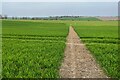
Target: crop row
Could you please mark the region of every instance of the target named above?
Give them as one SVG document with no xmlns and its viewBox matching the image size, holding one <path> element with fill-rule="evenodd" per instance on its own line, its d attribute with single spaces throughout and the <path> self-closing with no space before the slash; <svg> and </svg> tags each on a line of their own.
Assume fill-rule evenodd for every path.
<svg viewBox="0 0 120 80">
<path fill-rule="evenodd" d="M 98 38 L 94 39 L 88 38 L 90 39 L 86 38 L 88 39 L 84 38 L 82 38 L 82 41 L 85 43 L 97 43 L 102 44 L 100 43 L 109 44 L 119 44 L 120 42 L 118 39 L 96 39 Z"/>
<path fill-rule="evenodd" d="M 45 37 L 50 38 L 50 37 L 54 38 L 58 37 L 56 38 L 66 38 L 66 35 L 61 36 L 55 35 L 47 35 L 49 36 L 45 35 L 47 36 L 43 35 L 41 35 L 37 34 L 39 35 L 35 35 L 23 34 L 24 35 L 20 34 L 4 34 L 3 32 L 2 36 L 7 36 L 20 37 Z"/>
<path fill-rule="evenodd" d="M 66 39 L 65 38 L 61 38 L 57 37 L 59 38 L 51 37 L 18 37 L 6 36 L 1 37 L 3 38 L 12 39 L 16 39 L 29 40 L 48 40 L 61 41 L 66 41 Z"/>
</svg>

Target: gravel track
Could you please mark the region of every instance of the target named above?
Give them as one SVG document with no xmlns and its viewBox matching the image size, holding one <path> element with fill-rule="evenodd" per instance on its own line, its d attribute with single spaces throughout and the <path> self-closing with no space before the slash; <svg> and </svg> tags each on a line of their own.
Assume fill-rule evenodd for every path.
<svg viewBox="0 0 120 80">
<path fill-rule="evenodd" d="M 74 30 L 72 26 L 70 26 L 69 31 L 69 33 L 67 37 L 67 41 L 64 55 L 64 59 L 62 64 L 60 68 L 60 77 L 63 78 L 107 78 L 107 77 L 96 62 L 92 55 L 90 53 L 85 46 L 81 41 L 77 34 Z"/>
</svg>

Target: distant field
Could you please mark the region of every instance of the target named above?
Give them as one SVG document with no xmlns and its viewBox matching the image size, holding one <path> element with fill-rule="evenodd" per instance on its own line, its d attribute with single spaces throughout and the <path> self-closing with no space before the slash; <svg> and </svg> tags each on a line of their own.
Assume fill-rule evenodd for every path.
<svg viewBox="0 0 120 80">
<path fill-rule="evenodd" d="M 3 44 L 2 42 L 3 48 L 3 52 L 2 57 L 3 68 L 2 73 L 3 71 L 3 77 L 11 78 L 15 77 L 18 78 L 22 77 L 27 78 L 27 77 L 32 78 L 40 78 L 38 77 L 45 78 L 50 78 L 59 77 L 59 76 L 58 72 L 61 61 L 62 60 L 64 51 L 66 38 L 68 31 L 68 27 L 63 23 L 49 23 L 43 22 L 45 23 L 39 22 L 28 22 L 10 21 L 3 21 Z"/>
<path fill-rule="evenodd" d="M 111 20 L 118 20 L 118 17 L 116 16 L 107 17 L 109 16 L 103 16 L 105 17 L 95 17 L 97 18 L 104 21 Z"/>
<path fill-rule="evenodd" d="M 66 38 L 68 34 L 69 26 L 72 25 L 74 26 L 75 30 L 86 45 L 102 68 L 104 69 L 108 76 L 113 77 L 118 77 L 120 78 L 119 68 L 118 43 L 118 22 L 116 21 L 80 21 L 60 20 L 18 20 L 20 21 L 14 20 L 3 20 L 3 37 L 2 35 L 3 41 L 2 45 L 3 47 L 3 51 L 2 55 L 3 59 L 2 58 L 3 64 L 3 77 L 34 77 L 39 78 L 37 77 L 46 78 L 58 78 L 59 76 L 58 70 L 60 66 L 61 60 L 63 59 L 63 55 L 65 46 Z"/>
<path fill-rule="evenodd" d="M 86 25 L 85 22 L 82 22 L 74 24 L 74 27 L 76 31 L 82 40 L 86 45 L 88 49 L 89 49 L 96 59 L 97 61 L 105 71 L 108 75 L 108 76 L 112 77 L 116 78 L 114 77 L 118 77 L 120 78 L 119 68 L 119 64 L 118 47 L 118 24 L 117 26 L 118 22 L 116 21 L 101 21 L 103 22 L 99 21 L 101 22 L 86 22 Z"/>
<path fill-rule="evenodd" d="M 82 21 L 100 21 L 100 19 L 93 17 L 81 17 L 73 18 L 67 17 L 69 18 L 65 17 L 67 18 L 60 18 L 60 20 L 73 20 L 77 21 L 75 20 Z"/>
</svg>

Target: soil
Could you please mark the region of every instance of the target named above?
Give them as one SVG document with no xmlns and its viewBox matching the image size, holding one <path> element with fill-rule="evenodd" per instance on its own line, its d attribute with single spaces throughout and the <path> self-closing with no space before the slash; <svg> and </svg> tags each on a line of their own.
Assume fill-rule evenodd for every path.
<svg viewBox="0 0 120 80">
<path fill-rule="evenodd" d="M 103 71 L 96 62 L 94 58 L 90 53 L 85 46 L 81 41 L 77 34 L 74 30 L 72 26 L 70 26 L 69 33 L 67 37 L 66 47 L 65 50 L 64 55 L 64 59 L 62 64 L 60 68 L 60 77 L 63 78 L 107 78 L 107 77 Z"/>
</svg>

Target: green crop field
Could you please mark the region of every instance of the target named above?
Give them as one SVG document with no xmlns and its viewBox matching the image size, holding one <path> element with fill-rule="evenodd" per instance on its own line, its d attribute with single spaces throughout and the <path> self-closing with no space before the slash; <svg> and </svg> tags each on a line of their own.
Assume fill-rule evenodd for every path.
<svg viewBox="0 0 120 80">
<path fill-rule="evenodd" d="M 91 52 L 97 61 L 109 77 L 116 77 L 120 78 L 119 68 L 118 43 L 118 22 L 116 21 L 79 21 L 59 20 L 25 20 L 27 21 L 19 20 L 21 21 L 13 20 L 3 20 L 2 35 L 2 63 L 3 65 L 2 72 L 3 77 L 13 78 L 12 77 L 20 78 L 24 77 L 25 78 L 29 77 L 30 78 L 40 78 L 38 77 L 45 78 L 58 78 L 59 76 L 59 72 L 58 72 L 61 62 L 61 60 L 63 60 L 66 38 L 68 34 L 69 26 L 73 25 L 75 30 L 78 34 L 79 36 L 86 45 L 86 46 Z"/>
<path fill-rule="evenodd" d="M 50 23 L 36 22 L 10 21 L 5 21 L 7 20 L 3 21 L 3 37 L 2 35 L 3 40 L 2 47 L 3 45 L 2 61 L 3 65 L 2 72 L 3 77 L 12 78 L 14 77 L 19 78 L 40 78 L 38 77 L 45 78 L 50 78 L 59 77 L 58 70 L 59 67 L 63 56 L 65 45 L 66 37 L 68 33 L 68 27 L 63 23 Z"/>
<path fill-rule="evenodd" d="M 120 78 L 119 68 L 119 64 L 118 47 L 118 22 L 116 21 L 93 21 L 91 22 L 83 22 L 75 23 L 74 26 L 75 30 L 78 34 L 82 40 L 86 45 L 87 47 L 91 52 L 97 61 L 109 77 L 114 77 L 112 78 L 118 77 Z"/>
</svg>

